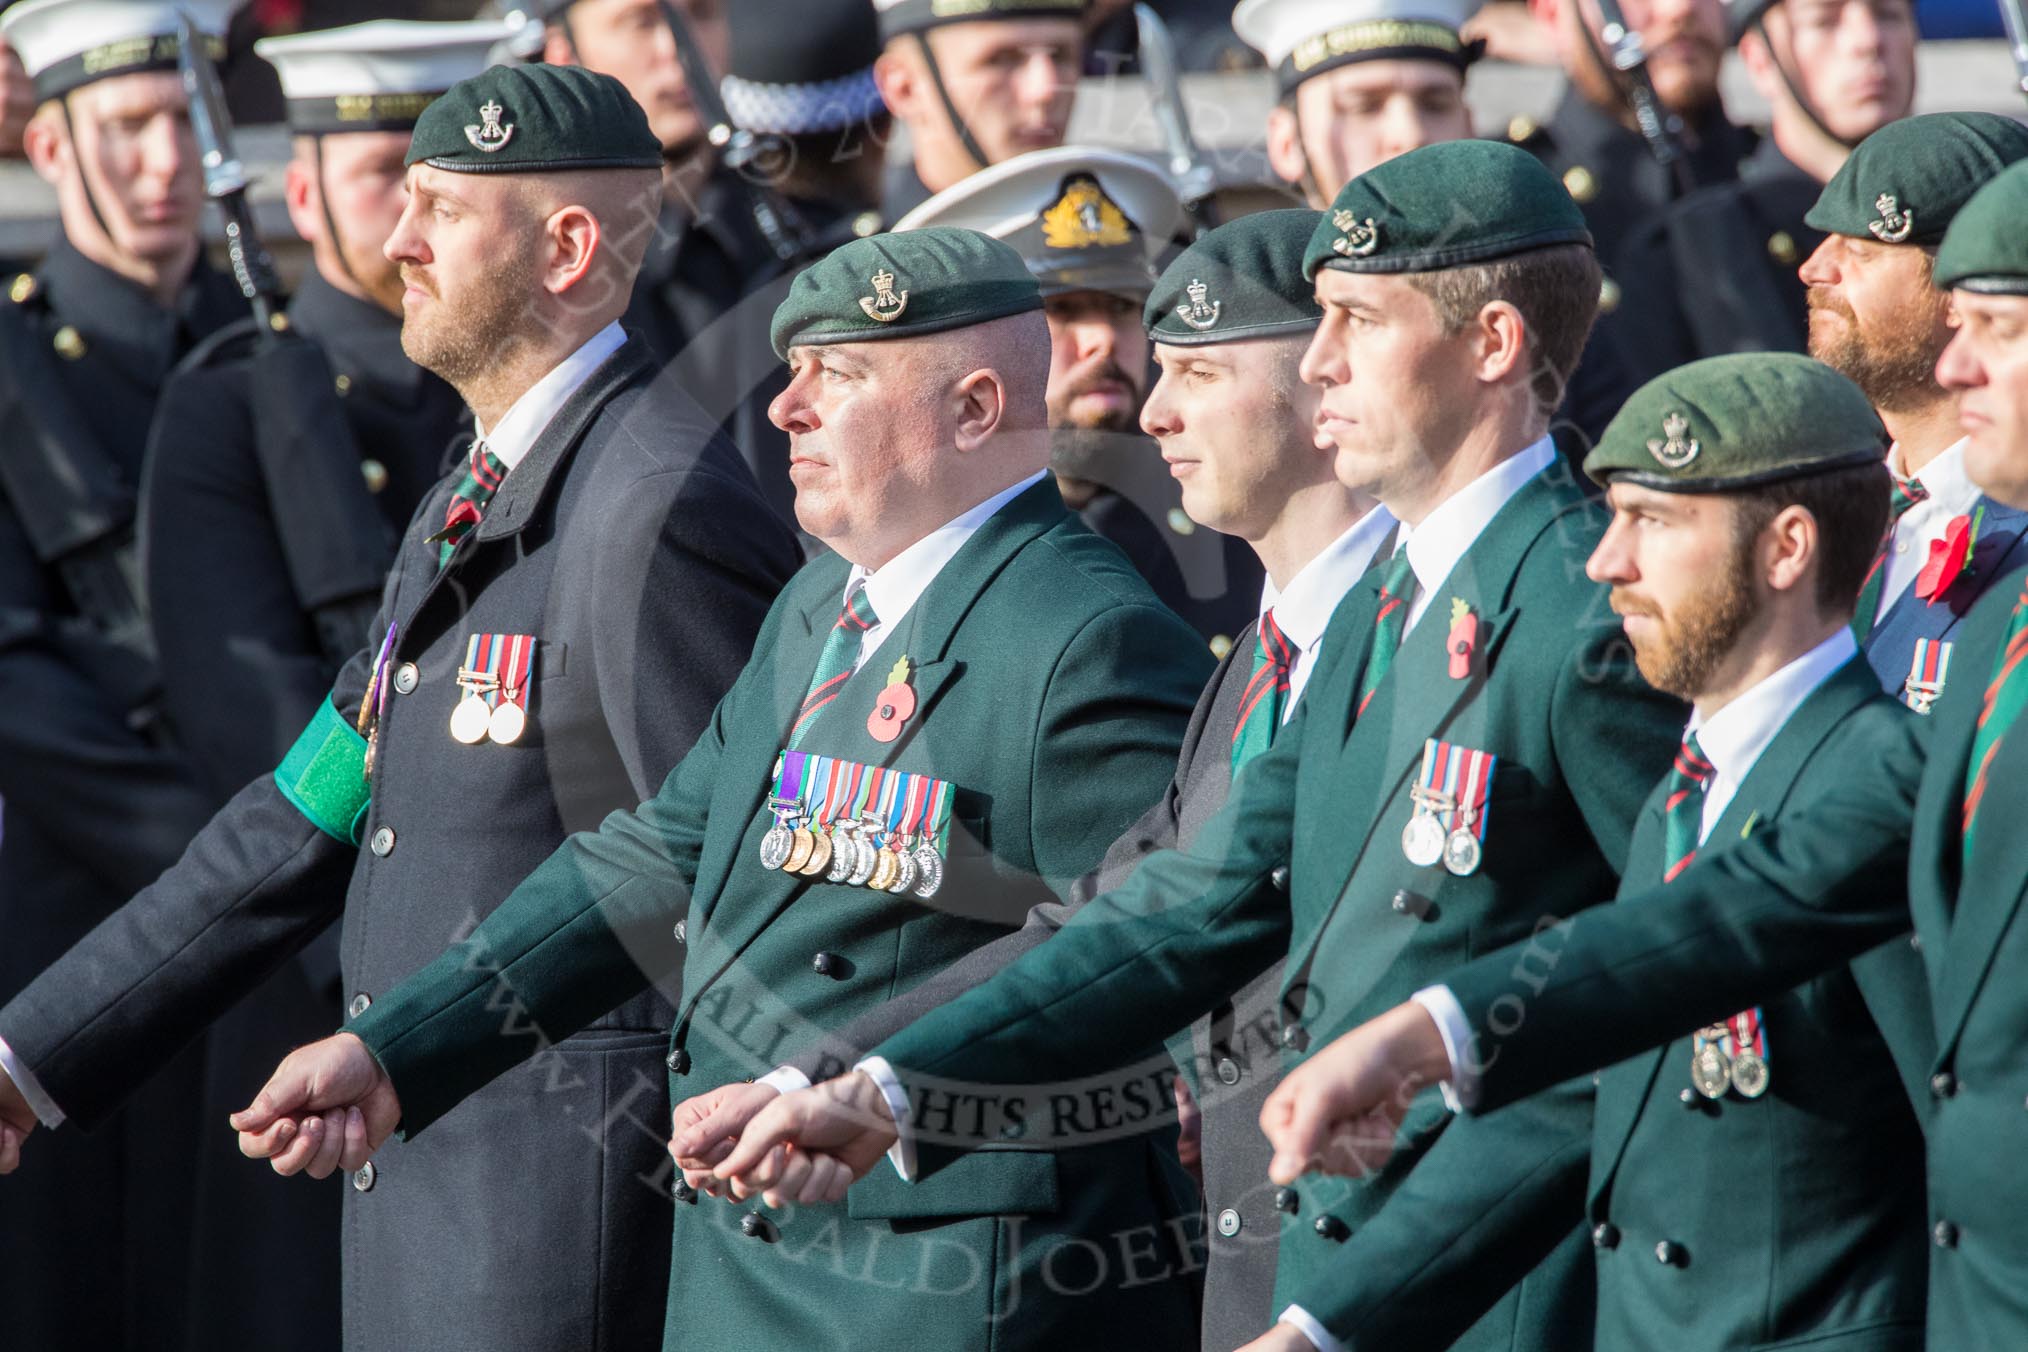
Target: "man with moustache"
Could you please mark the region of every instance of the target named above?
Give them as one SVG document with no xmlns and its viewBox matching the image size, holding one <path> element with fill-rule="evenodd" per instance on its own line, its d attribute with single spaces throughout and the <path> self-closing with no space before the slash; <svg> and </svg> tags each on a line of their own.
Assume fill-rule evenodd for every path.
<svg viewBox="0 0 2028 1352">
<path fill-rule="evenodd" d="M 1068 146 L 1021 155 L 973 175 L 923 203 L 895 225 L 898 232 L 934 223 L 976 229 L 1002 239 L 1019 251 L 1042 288 L 1052 348 L 1047 404 L 1051 433 L 1051 468 L 1066 503 L 1092 530 L 1120 547 L 1162 601 L 1191 622 L 1221 657 L 1254 622 L 1261 575 L 1257 559 L 1244 544 L 1216 531 L 1199 532 L 1179 504 L 1177 487 L 1137 428 L 1149 374 L 1149 342 L 1140 318 L 1163 256 L 1186 225 L 1183 206 L 1167 176 L 1143 158 L 1095 147 Z"/>
<path fill-rule="evenodd" d="M 1579 1220 L 1589 1229 L 1599 1292 L 1594 1348 L 1610 1352 L 1797 1344 L 1920 1350 L 1927 1246 L 1922 1181 L 1906 1164 L 1921 1151 L 1920 1131 L 1883 1036 L 1852 972 L 1835 971 L 1604 1071 L 1590 1118 L 1544 1131 L 1536 1103 L 1454 1123 L 1404 1187 L 1299 1298 L 1341 1346 L 1443 1346 Z M 1908 715 L 1882 694 L 1852 635 L 1852 610 L 1885 520 L 1881 426 L 1854 384 L 1800 354 L 1752 354 L 1703 360 L 1651 382 L 1633 397 L 1585 466 L 1606 489 L 1614 520 L 1586 568 L 1608 586 L 1644 677 L 1693 705 L 1676 763 L 1656 786 L 1636 826 L 1622 887 L 1630 895 L 1673 880 L 1696 857 L 1715 856 L 1873 768 L 1873 747 Z M 1283 1327 L 1247 1352 L 1311 1352 L 1311 1341 Z M 1275 1123 L 1291 1091 L 1281 1090 L 1258 1120 Z"/>
<path fill-rule="evenodd" d="M 282 758 L 368 630 L 403 528 L 469 433 L 462 399 L 402 353 L 400 269 L 381 252 L 403 209 L 403 158 L 421 108 L 453 84 L 484 69 L 506 25 L 384 22 L 257 43 L 281 79 L 295 143 L 283 195 L 313 261 L 287 309 L 285 336 L 257 334 L 251 317 L 211 337 L 167 383 L 156 412 L 140 509 L 143 567 L 166 702 L 214 808 Z M 204 1094 L 180 1107 L 201 1122 L 188 1248 L 193 1347 L 247 1346 L 276 1326 L 290 1326 L 304 1351 L 339 1345 L 339 1195 L 289 1188 L 252 1174 L 211 1128 L 287 1048 L 320 1035 L 343 1013 L 339 936 L 334 928 L 317 937 L 206 1034 Z"/>
<path fill-rule="evenodd" d="M 1705 187 L 1651 217 L 1630 238 L 1620 257 L 1627 305 L 1641 319 L 1619 330 L 1632 364 L 1644 379 L 1705 355 L 1742 351 L 1804 351 L 1808 334 L 1804 280 L 1795 270 L 1824 241 L 1822 231 L 1804 219 L 1827 184 L 1859 142 L 1908 113 L 1914 100 L 1916 29 L 1914 6 L 1903 0 L 1755 0 L 1732 5 L 1728 17 L 1746 70 L 1772 111 L 1770 130 L 1732 181 Z"/>
<path fill-rule="evenodd" d="M 0 1010 L 0 1109 L 14 1143 L 40 1119 L 60 1141 L 105 1119 L 135 1083 L 341 915 L 347 1010 L 362 1011 L 451 936 L 466 931 L 564 836 L 655 790 L 748 657 L 764 611 L 794 564 L 795 546 L 713 425 L 618 327 L 656 205 L 661 156 L 644 116 L 617 81 L 578 68 L 497 67 L 455 85 L 420 115 L 407 153 L 409 198 L 384 251 L 402 269 L 403 351 L 452 385 L 471 407 L 479 433 L 462 468 L 431 490 L 407 527 L 371 630 L 277 770 L 244 787 L 167 871 Z M 486 1087 L 422 1144 L 394 1148 L 344 1186 L 344 1338 L 348 1348 L 631 1349 L 654 1337 L 669 1258 L 662 1054 L 670 1004 L 647 990 L 573 1037 L 541 1037 L 542 1060 Z M 358 1123 L 337 1112 L 305 1122 L 296 1138 L 328 1174 Z M 676 957 L 642 952 L 659 973 Z"/>
<path fill-rule="evenodd" d="M 684 935 L 682 997 L 667 1043 L 670 1087 L 716 1087 L 762 1072 L 1018 925 L 1037 902 L 1061 898 L 1168 779 L 1191 699 L 1209 664 L 1196 637 L 1153 598 L 1120 555 L 1071 518 L 1047 474 L 1045 329 L 1039 287 L 1013 249 L 976 231 L 931 227 L 852 242 L 800 275 L 774 323 L 775 342 L 796 373 L 773 413 L 792 433 L 800 523 L 830 548 L 782 593 L 746 667 L 702 737 L 653 798 L 571 839 L 470 936 L 328 1039 L 292 1053 L 237 1124 L 245 1149 L 287 1172 L 332 1164 L 276 1130 L 328 1111 L 366 1112 L 342 1157 L 355 1166 L 395 1128 L 423 1143 L 460 1099 L 536 1049 L 480 1006 L 505 1001 L 536 1027 L 561 1034 L 643 985 L 640 936 Z M 944 1347 L 1174 1346 L 1190 1337 L 1195 1302 L 1174 1228 L 1188 1185 L 1168 1186 L 1172 1149 L 1144 1097 L 1141 1116 L 1105 1142 L 1074 1150 L 1008 1133 L 1000 1149 L 928 1190 L 877 1179 L 840 1206 L 773 1214 L 706 1201 L 678 1187 L 664 1348 L 826 1346 L 842 1318 Z"/>
<path fill-rule="evenodd" d="M 176 857 L 209 810 L 162 708 L 159 672 L 143 609 L 134 513 L 148 425 L 169 370 L 205 336 L 246 314 L 236 286 L 201 260 L 202 180 L 176 64 L 177 9 L 147 0 L 29 0 L 0 13 L 0 31 L 32 81 L 36 107 L 22 134 L 29 163 L 55 193 L 59 229 L 37 270 L 11 278 L 0 313 L 0 937 L 0 999 L 7 998 Z M 199 1056 L 193 1052 L 167 1065 L 159 1086 L 94 1137 L 54 1141 L 41 1171 L 10 1185 L 0 1203 L 0 1305 L 23 1346 L 158 1347 L 160 1329 L 179 1326 L 190 1295 L 182 1273 L 160 1263 L 188 1211 Z M 194 24 L 213 40 L 225 31 L 230 2 L 192 4 Z"/>
<path fill-rule="evenodd" d="M 1286 1064 L 1299 1065 L 1309 1045 L 1391 1003 L 1494 935 L 1527 934 L 1615 878 L 1643 797 L 1675 747 L 1681 708 L 1638 679 L 1600 589 L 1582 580 L 1569 557 L 1598 539 L 1596 510 L 1561 473 L 1546 427 L 1593 318 L 1598 273 L 1579 210 L 1537 161 L 1512 146 L 1470 139 L 1412 150 L 1350 182 L 1315 228 L 1303 260 L 1324 315 L 1299 372 L 1319 393 L 1318 437 L 1333 444 L 1338 480 L 1363 486 L 1403 523 L 1401 547 L 1346 596 L 1323 639 L 1326 658 L 1287 728 L 1241 772 L 1227 801 L 1184 850 L 1151 853 L 1122 885 L 1090 901 L 1049 943 L 878 1045 L 853 1073 L 778 1099 L 754 1118 L 715 1173 L 785 1204 L 833 1197 L 892 1147 L 897 1171 L 933 1187 L 983 1141 L 922 1111 L 950 1084 L 1019 1097 L 1041 1083 L 1115 1071 L 1150 1038 L 1172 1034 L 1284 956 L 1277 1033 Z M 1280 1242 L 1274 1304 L 1241 1314 L 1257 1331 L 1280 1317 L 1307 1331 L 1317 1323 L 1290 1300 L 1376 1210 L 1443 1130 L 1448 1114 L 1432 1096 L 1416 1104 L 1412 1144 L 1395 1170 L 1357 1184 L 1309 1180 L 1273 1195 Z M 1557 1252 L 1463 1337 L 1460 1347 L 1565 1349 L 1589 1339 L 1589 1262 L 1573 1226 Z M 1482 209 L 1461 227 L 1454 209 L 1461 192 Z M 1584 1114 L 1575 1092 L 1558 1113 Z"/>
<path fill-rule="evenodd" d="M 2018 1295 L 2028 1263 L 2019 1228 L 2023 1027 L 2022 929 L 2013 923 L 2027 894 L 2020 832 L 2006 830 L 2018 793 L 2028 601 L 2019 571 L 1994 586 L 1968 619 L 1957 660 L 1988 676 L 1981 699 L 1946 702 L 1932 719 L 1910 719 L 1868 748 L 1868 766 L 1779 824 L 1686 869 L 1668 887 L 1572 918 L 1555 940 L 1553 963 L 1516 970 L 1514 951 L 1497 952 L 1449 974 L 1444 983 L 1472 1026 L 1472 1038 L 1453 1053 L 1422 1006 L 1399 1006 L 1342 1038 L 1285 1085 L 1287 1111 L 1263 1116 L 1277 1144 L 1276 1173 L 1292 1172 L 1324 1154 L 1377 1160 L 1403 1086 L 1455 1078 L 1467 1067 L 1476 1083 L 1474 1111 L 1489 1113 L 1571 1073 L 1620 1059 L 1832 969 L 1885 940 L 1918 945 L 1932 984 L 1927 1012 L 1937 1048 L 1922 1104 L 1928 1161 L 1930 1259 L 1927 1346 L 2012 1347 L 2028 1334 Z M 1969 473 L 1996 500 L 2028 506 L 2028 253 L 2013 225 L 2028 208 L 2028 165 L 2002 171 L 1959 212 L 1936 257 L 1935 284 L 1950 289 L 1960 325 L 1937 367 L 1943 385 L 1958 392 Z M 1526 1018 L 1513 1019 L 1511 1001 L 1526 999 Z"/>
<path fill-rule="evenodd" d="M 1141 415 L 1196 522 L 1246 541 L 1267 571 L 1252 643 L 1227 654 L 1200 695 L 1168 791 L 1109 851 L 1093 877 L 1080 882 L 1069 905 L 1051 902 L 1032 909 L 1022 928 L 854 1021 L 850 1026 L 753 1084 L 731 1084 L 677 1105 L 672 1147 L 690 1185 L 722 1194 L 726 1187 L 711 1174 L 749 1120 L 780 1092 L 834 1075 L 891 1034 L 973 987 L 1055 932 L 1085 899 L 1120 882 L 1152 851 L 1187 843 L 1224 801 L 1239 770 L 1268 748 L 1293 715 L 1320 664 L 1329 617 L 1385 545 L 1395 525 L 1389 513 L 1335 479 L 1332 451 L 1313 438 L 1316 392 L 1297 371 L 1320 314 L 1301 264 L 1317 215 L 1288 209 L 1251 215 L 1209 232 L 1167 267 L 1142 312 L 1161 374 Z M 1270 1196 L 1258 1185 L 1267 1157 L 1254 1122 L 1259 1101 L 1274 1080 L 1273 1028 L 1281 975 L 1278 963 L 1169 1045 L 1183 1073 L 1176 1081 L 1184 1163 L 1196 1169 L 1210 1219 L 1199 1342 L 1206 1349 L 1227 1349 L 1251 1334 L 1271 1298 L 1275 1267 Z"/>
<path fill-rule="evenodd" d="M 1084 0 L 973 0 L 956 7 L 929 0 L 872 0 L 879 15 L 883 51 L 874 73 L 885 105 L 908 131 L 911 159 L 889 164 L 884 213 L 893 221 L 972 174 L 1018 155 L 1063 144 L 1084 59 Z"/>
</svg>

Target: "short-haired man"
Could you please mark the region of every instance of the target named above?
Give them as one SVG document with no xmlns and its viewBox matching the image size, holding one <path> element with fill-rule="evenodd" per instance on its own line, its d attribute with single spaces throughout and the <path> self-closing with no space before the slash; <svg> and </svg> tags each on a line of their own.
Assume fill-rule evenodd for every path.
<svg viewBox="0 0 2028 1352">
<path fill-rule="evenodd" d="M 1191 703 L 1211 664 L 1200 640 L 1149 593 L 1118 552 L 1073 521 L 1046 472 L 1047 343 L 1040 290 L 1015 251 L 975 231 L 933 227 L 848 243 L 799 276 L 774 320 L 773 341 L 795 374 L 772 413 L 791 432 L 799 523 L 832 551 L 803 570 L 772 611 L 746 670 L 659 793 L 569 840 L 461 945 L 351 1021 L 349 1030 L 291 1055 L 239 1122 L 246 1148 L 288 1171 L 337 1163 L 274 1135 L 300 1117 L 364 1108 L 341 1158 L 355 1168 L 395 1128 L 425 1145 L 463 1099 L 538 1049 L 482 1007 L 506 1000 L 551 1036 L 573 1029 L 646 985 L 641 936 L 683 935 L 682 994 L 666 1043 L 670 1088 L 713 1088 L 759 1074 L 1022 922 L 1036 902 L 1062 897 L 1168 782 Z M 1196 1307 L 1182 1232 L 1188 1195 L 1146 1085 L 1136 1119 L 1105 1143 L 1064 1150 L 1039 1130 L 925 1190 L 874 1179 L 844 1204 L 770 1217 L 679 1190 L 663 1346 L 825 1346 L 841 1316 L 944 1346 L 1176 1345 L 1191 1339 Z"/>
<path fill-rule="evenodd" d="M 1041 1079 L 1115 1072 L 1144 1040 L 1184 1026 L 1283 956 L 1278 1037 L 1291 1065 L 1333 1028 L 1348 1026 L 1495 934 L 1526 934 L 1616 875 L 1641 801 L 1675 746 L 1681 706 L 1654 693 L 1631 668 L 1601 590 L 1569 565 L 1599 537 L 1596 512 L 1561 472 L 1546 426 L 1593 318 L 1598 273 L 1582 218 L 1566 192 L 1531 157 L 1508 145 L 1470 139 L 1412 150 L 1350 182 L 1318 224 L 1304 259 L 1325 316 L 1300 370 L 1321 391 L 1317 432 L 1335 447 L 1338 480 L 1374 496 L 1403 523 L 1401 548 L 1342 602 L 1325 637 L 1326 658 L 1289 727 L 1242 773 L 1229 800 L 1186 850 L 1151 854 L 1123 885 L 1087 904 L 1057 936 L 995 978 L 883 1042 L 855 1073 L 785 1097 L 756 1116 L 718 1172 L 785 1201 L 831 1196 L 894 1145 L 898 1168 L 931 1184 L 979 1138 L 917 1114 L 953 1083 L 1004 1096 Z M 1399 1168 L 1367 1182 L 1309 1181 L 1275 1196 L 1280 1243 L 1275 1306 L 1248 1312 L 1259 1330 L 1376 1210 L 1447 1121 L 1433 1098 L 1417 1105 L 1414 1144 Z M 1469 1348 L 1566 1348 L 1589 1335 L 1589 1272 L 1575 1236 L 1458 1345 Z M 1462 189 L 1478 210 L 1461 228 L 1455 209 Z"/>
<path fill-rule="evenodd" d="M 1255 621 L 1262 572 L 1245 544 L 1214 530 L 1202 533 L 1180 507 L 1176 483 L 1138 428 L 1151 373 L 1142 310 L 1155 284 L 1159 261 L 1185 226 L 1184 208 L 1166 174 L 1144 158 L 1095 147 L 1067 146 L 1027 153 L 979 172 L 933 197 L 895 224 L 898 231 L 930 224 L 959 225 L 999 237 L 1019 251 L 1041 287 L 1053 350 L 1047 401 L 1051 436 L 1051 468 L 1066 503 L 1090 528 L 1122 549 L 1163 602 L 1188 619 L 1222 656 Z"/>
<path fill-rule="evenodd" d="M 1809 319 L 1797 266 L 1823 242 L 1823 232 L 1804 218 L 1855 145 L 1910 112 L 1915 93 L 1916 30 L 1913 4 L 1904 0 L 1743 0 L 1727 14 L 1746 70 L 1771 109 L 1770 130 L 1732 180 L 1702 188 L 1652 216 L 1632 233 L 1618 260 L 1629 311 L 1641 318 L 1619 330 L 1631 366 L 1644 379 L 1699 357 L 1741 351 L 1805 351 Z"/>
<path fill-rule="evenodd" d="M 1926 1252 L 1924 1192 L 1908 1161 L 1921 1153 L 1920 1129 L 1860 981 L 1840 969 L 1606 1070 L 1591 1119 L 1556 1129 L 1529 1103 L 1456 1123 L 1405 1186 L 1300 1299 L 1342 1346 L 1441 1345 L 1580 1220 L 1589 1231 L 1599 1289 L 1596 1349 L 1719 1347 L 1858 1339 L 1914 1350 L 1922 1345 Z M 1634 396 L 1585 465 L 1607 490 L 1614 521 L 1586 568 L 1608 586 L 1644 676 L 1694 707 L 1676 762 L 1656 786 L 1635 830 L 1622 888 L 1631 895 L 1675 878 L 1695 856 L 1715 856 L 1873 768 L 1873 746 L 1908 714 L 1881 692 L 1851 633 L 1851 614 L 1885 519 L 1881 428 L 1863 394 L 1845 378 L 1799 354 L 1749 354 L 1703 360 L 1651 382 Z M 1285 1331 L 1253 1346 L 1310 1352 L 1309 1342 Z M 1288 1101 L 1286 1090 L 1269 1102 L 1267 1121 Z M 1448 1157 L 1472 1167 L 1430 1169 Z"/>
<path fill-rule="evenodd" d="M 13 1125 L 101 1122 L 140 1077 L 342 914 L 347 1009 L 362 1011 L 452 934 L 467 929 L 568 834 L 654 791 L 746 661 L 767 605 L 794 565 L 796 546 L 712 423 L 618 327 L 657 201 L 661 153 L 642 112 L 617 81 L 579 68 L 496 67 L 455 86 L 422 113 L 407 153 L 409 200 L 384 250 L 401 267 L 404 352 L 451 384 L 472 408 L 479 433 L 462 468 L 436 485 L 408 526 L 368 636 L 277 770 L 242 789 L 168 871 L 0 1010 L 0 1113 Z M 433 1343 L 542 1352 L 652 1340 L 668 1264 L 663 1046 L 669 1003 L 646 991 L 578 1036 L 545 1038 L 542 1061 L 485 1088 L 425 1142 L 392 1150 L 344 1188 L 345 1338 L 357 1350 Z M 348 1125 L 341 1113 L 304 1124 L 298 1139 L 336 1160 Z M 560 1269 L 558 1249 L 586 1256 Z"/>
<path fill-rule="evenodd" d="M 889 163 L 885 205 L 886 218 L 895 220 L 972 174 L 1020 154 L 1061 145 L 1067 132 L 1084 54 L 1084 0 L 983 0 L 950 7 L 931 0 L 872 0 L 879 13 L 883 52 L 874 69 L 881 95 L 897 121 L 908 130 L 911 160 Z"/>
<path fill-rule="evenodd" d="M 2028 599 L 2019 570 L 1999 581 L 1967 619 L 1956 659 L 1987 678 L 1979 700 L 1946 701 L 1932 719 L 1907 721 L 1870 747 L 1866 770 L 1780 824 L 1686 868 L 1670 886 L 1575 917 L 1558 937 L 1553 965 L 1516 970 L 1513 950 L 1497 951 L 1447 975 L 1444 983 L 1473 1029 L 1455 1055 L 1424 1008 L 1411 1002 L 1386 1012 L 1324 1050 L 1288 1091 L 1286 1111 L 1263 1115 L 1277 1146 L 1276 1173 L 1293 1173 L 1349 1133 L 1370 1142 L 1385 1136 L 1402 1088 L 1472 1073 L 1479 1111 L 1489 1112 L 1588 1067 L 1608 1064 L 1766 999 L 1888 941 L 1918 944 L 1931 981 L 1931 999 L 1920 1008 L 1938 1047 L 1924 1091 L 1930 1251 L 1927 1347 L 2013 1347 L 2028 1334 L 2018 1296 L 2028 1265 L 2017 1220 L 2025 1200 L 2012 1162 L 2022 1150 L 2024 929 L 2015 923 L 2028 888 L 2019 832 L 2006 829 L 2027 746 L 2018 722 L 2028 703 Z M 1997 499 L 2028 508 L 2028 252 L 2013 225 L 2028 208 L 2028 166 L 2017 164 L 1998 175 L 1959 212 L 1937 253 L 1936 284 L 1952 289 L 1961 324 L 1938 366 L 1943 384 L 1960 392 L 1969 473 Z"/>
</svg>

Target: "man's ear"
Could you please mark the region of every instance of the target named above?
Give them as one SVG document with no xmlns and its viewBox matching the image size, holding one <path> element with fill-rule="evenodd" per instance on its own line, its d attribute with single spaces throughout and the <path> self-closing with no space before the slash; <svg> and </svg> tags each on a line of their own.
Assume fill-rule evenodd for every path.
<svg viewBox="0 0 2028 1352">
<path fill-rule="evenodd" d="M 324 222 L 319 198 L 320 188 L 313 169 L 299 154 L 289 160 L 285 168 L 284 200 L 292 226 L 305 244 L 314 247 L 324 235 Z"/>
<path fill-rule="evenodd" d="M 882 53 L 875 61 L 873 71 L 876 87 L 890 113 L 905 124 L 913 123 L 919 113 L 920 90 L 921 86 L 917 64 L 900 53 L 891 49 Z"/>
<path fill-rule="evenodd" d="M 1004 424 L 1008 405 L 1008 391 L 1002 376 L 990 367 L 971 372 L 958 382 L 953 392 L 955 432 L 954 443 L 960 453 L 974 452 L 985 445 Z"/>
<path fill-rule="evenodd" d="M 553 23 L 545 27 L 542 57 L 545 64 L 564 66 L 574 66 L 579 64 L 577 52 L 573 43 L 561 25 Z"/>
<path fill-rule="evenodd" d="M 1533 374 L 1526 369 L 1531 358 L 1527 323 L 1518 309 L 1508 301 L 1491 301 L 1479 311 L 1476 330 L 1477 346 L 1474 354 L 1475 374 L 1484 383 L 1499 383 L 1520 370 L 1524 379 Z"/>
<path fill-rule="evenodd" d="M 1775 591 L 1790 591 L 1807 584 L 1812 585 L 1819 559 L 1820 535 L 1818 521 L 1806 508 L 1795 503 L 1779 511 L 1763 532 L 1760 543 L 1765 581 Z"/>
<path fill-rule="evenodd" d="M 23 130 L 23 150 L 38 176 L 50 184 L 59 184 L 72 161 L 73 152 L 66 130 L 53 102 L 42 106 L 30 119 Z"/>
<path fill-rule="evenodd" d="M 1306 153 L 1301 143 L 1299 122 L 1294 110 L 1283 104 L 1278 104 L 1270 110 L 1266 134 L 1266 151 L 1271 170 L 1284 182 L 1299 186 L 1305 181 Z"/>
<path fill-rule="evenodd" d="M 553 294 L 562 295 L 577 287 L 593 272 L 604 248 L 602 227 L 594 214 L 582 205 L 568 205 L 557 210 L 545 221 L 543 237 L 547 255 L 543 286 Z"/>
</svg>

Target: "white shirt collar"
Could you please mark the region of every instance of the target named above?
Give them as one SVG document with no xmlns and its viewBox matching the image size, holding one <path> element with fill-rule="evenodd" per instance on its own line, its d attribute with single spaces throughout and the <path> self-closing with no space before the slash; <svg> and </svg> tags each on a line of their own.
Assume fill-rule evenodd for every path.
<svg viewBox="0 0 2028 1352">
<path fill-rule="evenodd" d="M 626 337 L 618 322 L 606 326 L 532 385 L 506 411 L 491 434 L 475 424 L 476 435 L 509 471 L 516 467 L 571 396 L 600 365 L 624 344 Z"/>
<path fill-rule="evenodd" d="M 1722 801 L 1714 801 L 1715 795 L 1707 793 L 1706 824 L 1712 823 L 1770 743 L 1810 695 L 1859 651 L 1850 627 L 1840 626 L 1829 638 L 1764 679 L 1706 719 L 1693 713 L 1687 730 L 1696 734 L 1699 748 L 1715 770 L 1714 782 L 1727 788 Z"/>
<path fill-rule="evenodd" d="M 1261 613 L 1273 610 L 1277 627 L 1296 649 L 1307 652 L 1317 647 L 1339 602 L 1372 565 L 1377 552 L 1397 523 L 1386 507 L 1376 506 L 1297 572 L 1286 588 L 1277 589 L 1271 578 L 1264 584 Z"/>
<path fill-rule="evenodd" d="M 1556 461 L 1554 441 L 1546 435 L 1522 451 L 1500 462 L 1444 501 L 1418 525 L 1401 524 L 1401 539 L 1417 582 L 1417 592 L 1406 627 L 1412 627 L 1456 567 L 1491 522 L 1521 488 Z"/>
<path fill-rule="evenodd" d="M 1047 471 L 1038 471 L 967 510 L 956 518 L 907 547 L 879 569 L 870 571 L 856 564 L 850 570 L 843 595 L 849 596 L 853 588 L 863 581 L 878 622 L 862 643 L 862 656 L 876 650 L 879 639 L 892 630 L 979 527 L 1020 494 L 1040 481 Z"/>
<path fill-rule="evenodd" d="M 1935 456 L 1915 477 L 1926 491 L 1927 500 L 1950 517 L 1970 513 L 1980 497 L 1979 489 L 1970 479 L 1964 466 L 1964 452 L 1969 438 L 1962 438 Z M 1900 448 L 1898 444 L 1889 451 L 1889 467 L 1898 479 L 1905 481 L 1907 477 L 1901 470 Z"/>
</svg>

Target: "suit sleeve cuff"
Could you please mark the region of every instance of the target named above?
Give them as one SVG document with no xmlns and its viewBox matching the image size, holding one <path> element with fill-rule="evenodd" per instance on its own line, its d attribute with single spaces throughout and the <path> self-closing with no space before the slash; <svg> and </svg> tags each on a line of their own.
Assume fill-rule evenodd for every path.
<svg viewBox="0 0 2028 1352">
<path fill-rule="evenodd" d="M 888 1152 L 890 1162 L 904 1181 L 913 1182 L 916 1177 L 916 1157 L 915 1144 L 909 1124 L 909 1102 L 907 1093 L 885 1057 L 871 1056 L 857 1063 L 852 1069 L 869 1075 L 879 1089 L 894 1119 L 897 1139 Z"/>
<path fill-rule="evenodd" d="M 1468 1053 L 1474 1041 L 1474 1031 L 1461 1005 L 1448 987 L 1437 984 L 1418 991 L 1410 998 L 1434 1020 L 1440 1034 L 1451 1070 L 1451 1079 L 1439 1087 L 1447 1107 L 1453 1112 L 1465 1112 L 1473 1108 L 1479 1099 L 1480 1081 L 1473 1068 L 1473 1059 Z"/>
<path fill-rule="evenodd" d="M 0 1038 L 0 1068 L 15 1085 L 44 1128 L 55 1129 L 66 1120 L 66 1115 L 49 1096 L 33 1073 L 20 1063 L 4 1038 Z"/>
<path fill-rule="evenodd" d="M 784 1065 L 757 1080 L 756 1084 L 772 1088 L 782 1095 L 811 1087 L 811 1079 L 797 1067 Z"/>
<path fill-rule="evenodd" d="M 1344 1344 L 1336 1338 L 1318 1321 L 1300 1306 L 1292 1304 L 1281 1312 L 1278 1322 L 1290 1324 L 1305 1336 L 1319 1352 L 1348 1352 Z"/>
</svg>

